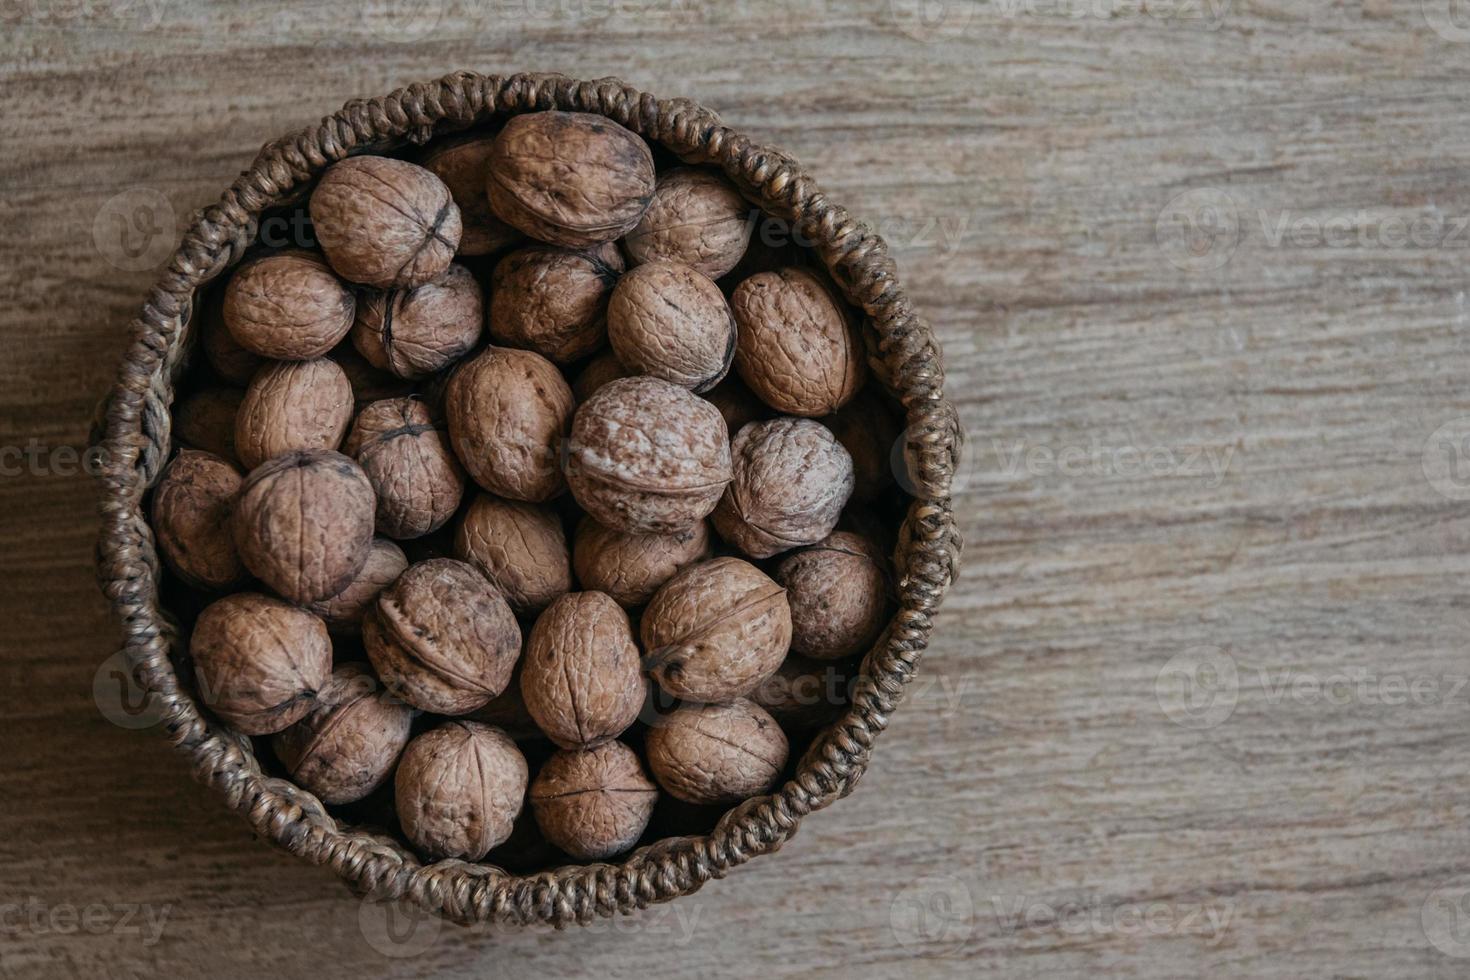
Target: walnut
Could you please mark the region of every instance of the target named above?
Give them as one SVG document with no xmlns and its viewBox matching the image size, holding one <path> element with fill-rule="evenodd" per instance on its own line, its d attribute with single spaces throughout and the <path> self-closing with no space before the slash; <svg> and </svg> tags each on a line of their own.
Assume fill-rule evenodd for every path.
<svg viewBox="0 0 1470 980">
<path fill-rule="evenodd" d="M 628 377 L 629 373 L 618 360 L 614 352 L 607 350 L 592 358 L 582 369 L 572 384 L 572 390 L 576 401 L 579 405 L 590 398 L 593 394 L 607 383 L 620 378 Z"/>
<path fill-rule="evenodd" d="M 625 533 L 608 529 L 590 517 L 584 517 L 577 528 L 573 553 L 573 562 L 578 580 L 584 589 L 604 592 L 625 608 L 639 607 L 648 602 L 663 584 L 683 568 L 708 558 L 713 550 L 707 522 L 701 520 L 688 529 L 662 534 Z"/>
<path fill-rule="evenodd" d="M 540 502 L 554 497 L 566 487 L 558 465 L 558 451 L 574 408 L 571 391 L 554 365 L 536 353 L 508 348 L 490 347 L 455 371 L 446 391 L 445 408 L 453 447 L 472 478 L 484 489 L 512 499 Z"/>
<path fill-rule="evenodd" d="M 845 308 L 819 277 L 804 269 L 788 268 L 775 272 L 758 273 L 743 281 L 735 290 L 730 303 L 740 329 L 735 361 L 740 376 L 762 400 L 783 413 L 813 417 L 831 414 L 852 398 L 865 379 L 864 355 L 854 322 Z"/>
<path fill-rule="evenodd" d="M 188 585 L 207 590 L 224 590 L 240 584 L 248 577 L 233 540 L 230 524 L 233 504 L 242 482 L 240 472 L 224 459 L 206 452 L 185 449 L 181 451 L 168 466 L 154 492 L 152 504 L 152 525 L 162 555 L 170 568 Z"/>
<path fill-rule="evenodd" d="M 338 452 L 323 450 L 301 450 L 275 457 L 248 474 L 238 495 L 233 522 L 236 545 L 247 568 L 281 596 L 295 603 L 309 603 L 338 594 L 352 583 L 365 565 L 372 548 L 374 517 L 374 494 L 368 478 L 354 461 Z"/>
<path fill-rule="evenodd" d="M 879 636 L 885 622 L 887 585 L 882 556 L 870 541 L 852 532 L 838 531 L 816 544 L 786 556 L 776 570 L 776 578 L 787 590 L 792 622 L 792 651 L 825 661 L 863 654 Z"/>
<path fill-rule="evenodd" d="M 827 428 L 812 420 L 785 417 L 747 424 L 732 441 L 732 480 L 713 515 L 716 530 L 726 542 L 753 558 L 765 558 L 795 547 L 818 542 L 833 530 L 853 489 L 853 468 L 850 456 Z"/>
<path fill-rule="evenodd" d="M 331 633 L 356 636 L 360 633 L 365 614 L 375 603 L 380 593 L 394 582 L 408 567 L 408 560 L 399 546 L 388 538 L 378 537 L 373 540 L 369 556 L 362 569 L 346 588 L 335 595 L 304 605 L 306 609 L 323 620 Z"/>
<path fill-rule="evenodd" d="M 514 740 L 544 739 L 543 734 L 526 708 L 520 685 L 520 674 L 524 662 L 522 658 L 517 663 L 510 682 L 502 693 L 483 706 L 464 716 L 471 720 L 491 725 L 502 730 Z"/>
<path fill-rule="evenodd" d="M 787 738 L 769 712 L 742 698 L 726 705 L 684 705 L 659 720 L 648 732 L 646 747 L 649 764 L 660 787 L 676 798 L 694 804 L 735 803 L 764 792 L 772 786 L 786 765 L 789 749 Z"/>
<path fill-rule="evenodd" d="M 853 668 L 841 663 L 819 661 L 793 654 L 788 656 L 776 673 L 765 680 L 750 694 L 750 700 L 766 710 L 789 732 L 809 732 L 830 723 L 840 716 L 850 699 L 850 691 L 856 676 Z"/>
<path fill-rule="evenodd" d="M 511 739 L 496 728 L 469 721 L 452 721 L 416 737 L 404 752 L 395 777 L 395 803 L 402 829 L 413 845 L 430 857 L 477 861 L 509 836 L 523 803 L 530 771 L 524 757 Z"/>
<path fill-rule="evenodd" d="M 341 160 L 326 171 L 310 197 L 309 210 L 315 232 L 327 259 L 338 275 L 353 282 L 382 289 L 410 289 L 434 281 L 448 269 L 462 235 L 460 213 L 443 181 L 426 169 L 404 161 L 375 156 L 356 156 Z"/>
<path fill-rule="evenodd" d="M 422 159 L 421 164 L 445 183 L 460 211 L 462 228 L 458 254 L 465 256 L 490 255 L 512 245 L 521 238 L 520 233 L 497 218 L 490 207 L 486 191 L 486 177 L 495 137 L 488 135 L 470 135 L 437 142 Z"/>
<path fill-rule="evenodd" d="M 787 653 L 792 635 L 791 613 L 783 588 L 756 567 L 737 558 L 723 557 L 689 567 L 672 577 L 654 596 L 641 618 L 641 631 L 649 671 L 662 690 L 681 699 L 702 702 L 724 702 L 745 695 L 778 669 Z"/>
<path fill-rule="evenodd" d="M 608 306 L 607 321 L 608 339 L 620 362 L 635 373 L 655 376 L 700 393 L 710 389 L 727 375 L 736 347 L 736 324 L 721 292 L 712 280 L 690 266 L 669 262 L 653 262 L 638 266 L 619 280 Z"/>
<path fill-rule="evenodd" d="M 457 510 L 465 488 L 465 475 L 450 447 L 442 423 L 436 421 L 422 402 L 411 397 L 372 402 L 358 415 L 343 450 L 360 464 L 377 494 L 376 525 L 379 532 L 398 539 L 420 538 L 445 524 Z"/>
<path fill-rule="evenodd" d="M 328 357 L 308 361 L 272 362 L 258 371 L 248 387 L 236 416 L 235 429 L 236 452 L 245 468 L 252 469 L 280 454 L 294 450 L 313 449 L 335 450 L 339 447 L 351 421 L 355 402 L 350 383 L 341 368 Z"/>
<path fill-rule="evenodd" d="M 359 302 L 351 337 L 353 345 L 373 366 L 404 378 L 418 378 L 440 371 L 464 356 L 476 344 L 481 334 L 484 317 L 482 289 L 466 267 L 454 263 L 440 279 L 411 289 L 365 290 Z"/>
<path fill-rule="evenodd" d="M 356 304 L 354 294 L 317 254 L 296 249 L 258 257 L 242 265 L 231 278 L 224 293 L 223 319 L 234 341 L 246 350 L 268 358 L 283 360 L 307 360 L 323 356 L 350 331 Z"/>
<path fill-rule="evenodd" d="M 189 644 L 203 703 L 229 725 L 245 735 L 271 734 L 294 724 L 312 708 L 317 693 L 329 682 L 332 664 L 332 647 L 326 628 L 316 617 L 283 601 L 260 594 L 244 592 L 223 597 L 204 609 L 197 618 Z"/>
<path fill-rule="evenodd" d="M 223 290 L 216 290 L 214 299 L 208 301 L 204 310 L 201 328 L 200 344 L 206 360 L 222 381 L 232 386 L 243 386 L 247 384 L 257 369 L 264 363 L 265 359 L 240 345 L 231 334 L 223 319 Z"/>
<path fill-rule="evenodd" d="M 176 438 L 185 445 L 211 453 L 233 463 L 239 462 L 235 450 L 235 421 L 244 393 L 234 388 L 213 387 L 198 390 L 183 398 L 174 408 L 173 431 Z"/>
<path fill-rule="evenodd" d="M 530 787 L 529 798 L 537 823 L 545 837 L 572 857 L 584 860 L 602 860 L 632 848 L 646 828 L 658 796 L 657 788 L 645 773 L 636 753 L 621 742 L 611 741 L 587 750 L 563 750 L 550 757 Z"/>
<path fill-rule="evenodd" d="M 656 187 L 652 152 L 641 138 L 608 118 L 592 114 L 546 111 L 512 117 L 497 137 L 491 153 L 487 192 L 492 209 L 503 220 L 534 238 L 553 244 L 577 248 L 617 239 L 638 225 Z"/>
<path fill-rule="evenodd" d="M 481 707 L 505 690 L 520 652 L 521 634 L 512 612 L 496 590 L 472 566 L 451 558 L 425 560 L 410 567 L 392 586 L 382 592 L 364 620 L 364 640 L 369 659 L 389 690 L 414 706 L 439 714 L 458 716 Z"/>
<path fill-rule="evenodd" d="M 454 556 L 474 565 L 502 594 L 518 614 L 533 615 L 573 588 L 567 544 L 560 517 L 546 506 L 507 500 L 483 493 L 478 495 L 467 510 L 457 529 L 453 547 Z"/>
<path fill-rule="evenodd" d="M 533 350 L 561 365 L 588 355 L 603 345 L 606 337 L 606 314 L 609 296 L 626 265 L 615 244 L 607 243 L 578 250 L 539 246 L 514 250 L 497 263 L 492 280 L 489 328 L 492 339 L 503 345 Z"/>
<path fill-rule="evenodd" d="M 754 223 L 751 219 L 753 209 L 728 180 L 713 171 L 693 168 L 675 168 L 660 176 L 652 199 L 640 222 L 627 236 L 626 246 L 634 262 L 675 261 L 692 267 L 711 279 L 718 279 L 732 270 L 739 262 L 749 243 Z"/>
<path fill-rule="evenodd" d="M 273 750 L 292 780 L 328 804 L 343 804 L 360 800 L 385 781 L 409 739 L 413 709 L 387 695 L 364 664 L 349 663 L 336 668 L 303 719 L 272 737 Z"/>
<path fill-rule="evenodd" d="M 356 404 L 362 406 L 368 403 L 390 398 L 404 397 L 414 393 L 415 385 L 412 381 L 398 377 L 374 366 L 348 341 L 338 346 L 327 356 L 341 367 L 351 386 Z"/>
<path fill-rule="evenodd" d="M 847 450 L 854 463 L 854 502 L 871 502 L 879 497 L 895 485 L 895 448 L 899 446 L 902 433 L 900 424 L 886 402 L 868 387 L 835 414 L 822 420 Z"/>
<path fill-rule="evenodd" d="M 566 463 L 567 481 L 577 502 L 603 525 L 619 531 L 665 533 L 689 528 L 707 516 L 714 507 L 730 478 L 729 436 L 715 407 L 680 387 L 651 377 L 631 377 L 607 383 L 579 408 L 574 419 Z"/>
<path fill-rule="evenodd" d="M 527 709 L 546 736 L 562 748 L 586 748 L 617 737 L 635 721 L 644 704 L 647 688 L 641 670 L 641 659 L 626 612 L 607 596 L 596 591 L 566 594 L 551 603 L 534 624 L 527 643 L 520 684 Z"/>
<path fill-rule="evenodd" d="M 761 402 L 736 375 L 730 375 L 703 396 L 719 410 L 729 433 L 736 433 L 750 422 L 768 419 L 772 414 L 768 406 Z"/>
</svg>

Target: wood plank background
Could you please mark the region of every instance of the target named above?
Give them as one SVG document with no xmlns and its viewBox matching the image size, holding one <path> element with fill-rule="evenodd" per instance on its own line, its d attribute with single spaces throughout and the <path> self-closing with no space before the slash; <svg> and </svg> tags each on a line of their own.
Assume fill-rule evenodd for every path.
<svg viewBox="0 0 1470 980">
<path fill-rule="evenodd" d="M 362 5 L 250 0 L 5 0 L 0 3 L 0 469 L 4 655 L 0 662 L 0 972 L 8 976 L 847 976 L 1300 976 L 1460 977 L 1470 968 L 1470 608 L 1462 595 L 1470 566 L 1470 331 L 1465 262 L 1470 252 L 1470 22 L 1451 0 L 909 0 L 778 4 L 764 0 L 379 0 Z M 132 314 L 186 214 L 212 200 L 264 141 L 359 97 L 458 68 L 621 76 L 657 94 L 693 96 L 810 165 L 835 197 L 880 228 L 941 338 L 970 445 L 958 502 L 968 553 L 911 699 L 895 717 L 858 792 L 808 822 L 792 844 L 689 899 L 585 931 L 512 933 L 386 919 L 321 872 L 252 840 L 160 739 L 113 725 L 98 710 L 93 683 L 118 637 L 91 579 L 95 494 L 77 459 Z"/>
</svg>

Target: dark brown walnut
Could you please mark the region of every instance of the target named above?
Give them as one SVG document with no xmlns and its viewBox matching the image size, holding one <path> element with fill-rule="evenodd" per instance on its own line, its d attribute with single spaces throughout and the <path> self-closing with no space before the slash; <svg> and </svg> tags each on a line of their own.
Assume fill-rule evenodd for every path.
<svg viewBox="0 0 1470 980">
<path fill-rule="evenodd" d="M 364 644 L 373 666 L 390 691 L 416 707 L 442 715 L 459 715 L 478 709 L 505 690 L 520 652 L 521 634 L 513 613 L 498 592 L 470 564 L 442 557 L 416 563 L 382 594 L 364 620 Z"/>
<path fill-rule="evenodd" d="M 632 849 L 646 828 L 658 796 L 657 788 L 645 773 L 637 754 L 621 742 L 611 741 L 587 750 L 563 750 L 553 755 L 541 769 L 527 794 L 537 822 L 546 839 L 573 857 L 584 860 L 600 860 Z"/>
<path fill-rule="evenodd" d="M 352 388 L 354 399 L 358 406 L 383 399 L 407 396 L 415 392 L 414 382 L 373 366 L 351 343 L 347 342 L 334 349 L 328 356 L 343 370 Z"/>
<path fill-rule="evenodd" d="M 837 412 L 821 421 L 833 432 L 852 458 L 854 467 L 854 491 L 852 499 L 856 502 L 869 502 L 878 498 L 895 485 L 895 467 L 902 463 L 902 453 L 895 453 L 902 435 L 900 424 L 887 403 L 869 386 Z"/>
<path fill-rule="evenodd" d="M 242 482 L 240 472 L 226 460 L 204 451 L 183 449 L 168 466 L 154 492 L 152 504 L 152 525 L 161 553 L 169 567 L 188 585 L 207 590 L 224 590 L 240 584 L 248 577 L 231 533 L 232 508 Z"/>
<path fill-rule="evenodd" d="M 513 739 L 518 741 L 544 738 L 543 734 L 526 708 L 519 677 L 523 660 L 518 660 L 515 671 L 505 690 L 486 704 L 465 716 L 469 720 L 491 725 L 502 730 Z"/>
<path fill-rule="evenodd" d="M 612 351 L 608 350 L 591 359 L 582 369 L 572 384 L 572 390 L 577 404 L 584 402 L 603 386 L 612 381 L 629 376 L 629 372 L 623 366 Z"/>
<path fill-rule="evenodd" d="M 406 836 L 418 850 L 435 859 L 454 858 L 476 862 L 510 836 L 516 818 L 522 807 L 529 777 L 527 762 L 513 741 L 494 727 L 468 721 L 451 721 L 414 738 L 404 752 L 395 777 L 395 802 L 399 820 Z"/>
<path fill-rule="evenodd" d="M 476 496 L 457 528 L 453 548 L 456 557 L 475 566 L 501 593 L 519 615 L 534 615 L 573 587 L 566 537 L 559 514 L 545 506 L 509 500 L 483 493 Z"/>
<path fill-rule="evenodd" d="M 753 275 L 736 287 L 730 303 L 740 330 L 735 359 L 739 375 L 761 399 L 779 411 L 794 415 L 816 417 L 831 414 L 851 399 L 865 381 L 864 355 L 854 321 L 821 279 L 805 269 L 789 268 Z"/>
<path fill-rule="evenodd" d="M 258 371 L 247 388 L 236 416 L 235 435 L 236 454 L 247 469 L 252 469 L 274 457 L 293 450 L 316 449 L 333 450 L 339 447 L 351 422 L 355 401 L 350 383 L 341 368 L 331 359 L 323 357 L 314 360 L 269 363 Z"/>
<path fill-rule="evenodd" d="M 294 250 L 259 257 L 242 265 L 231 278 L 224 294 L 223 317 L 231 336 L 241 347 L 260 356 L 280 360 L 307 360 L 325 355 L 350 331 L 356 306 L 353 292 L 316 253 Z"/>
<path fill-rule="evenodd" d="M 615 244 L 607 243 L 578 250 L 539 246 L 514 250 L 497 263 L 492 280 L 489 331 L 496 343 L 534 351 L 562 365 L 589 355 L 605 344 L 608 298 L 626 265 Z"/>
<path fill-rule="evenodd" d="M 309 210 L 315 232 L 331 268 L 348 281 L 381 289 L 410 289 L 434 281 L 446 272 L 458 247 L 461 231 L 460 213 L 443 181 L 426 169 L 404 161 L 375 156 L 353 156 L 328 168 L 310 198 Z"/>
<path fill-rule="evenodd" d="M 765 558 L 790 549 L 820 541 L 833 530 L 854 487 L 852 459 L 829 429 L 812 420 L 785 417 L 747 424 L 732 440 L 732 480 L 712 517 L 716 530 L 726 542 L 751 558 Z"/>
<path fill-rule="evenodd" d="M 796 551 L 782 560 L 775 577 L 786 589 L 791 611 L 793 652 L 828 661 L 865 653 L 878 638 L 887 616 L 887 585 L 884 560 L 872 542 L 852 532 L 838 531 L 811 547 Z"/>
<path fill-rule="evenodd" d="M 634 373 L 655 376 L 699 393 L 709 390 L 727 375 L 736 347 L 736 324 L 723 295 L 713 281 L 692 267 L 672 262 L 653 262 L 636 267 L 619 280 L 609 303 L 607 318 L 608 340 L 619 361 Z"/>
<path fill-rule="evenodd" d="M 200 341 L 206 360 L 222 381 L 233 386 L 245 386 L 265 359 L 241 346 L 232 336 L 223 319 L 223 291 L 217 291 L 218 298 L 207 305 L 202 326 Z"/>
<path fill-rule="evenodd" d="M 335 595 L 303 606 L 309 611 L 323 620 L 331 633 L 356 636 L 360 633 L 365 614 L 375 603 L 380 593 L 394 582 L 408 567 L 408 560 L 397 544 L 386 538 L 378 537 L 373 540 L 369 556 L 362 569 L 347 587 Z"/>
<path fill-rule="evenodd" d="M 477 342 L 482 331 L 484 316 L 482 289 L 466 267 L 454 263 L 438 280 L 410 289 L 365 290 L 361 296 L 351 335 L 352 343 L 372 366 L 404 378 L 418 378 L 438 372 L 462 358 Z"/>
<path fill-rule="evenodd" d="M 652 598 L 641 619 L 641 632 L 649 672 L 662 690 L 678 698 L 699 702 L 724 702 L 747 694 L 777 670 L 789 650 L 793 623 L 784 588 L 754 566 L 737 558 L 723 557 L 688 567 L 671 578 Z"/>
<path fill-rule="evenodd" d="M 736 433 L 748 423 L 771 418 L 771 411 L 736 375 L 730 375 L 704 395 L 720 412 L 730 433 Z"/>
<path fill-rule="evenodd" d="M 711 513 L 730 478 L 729 436 L 717 409 L 687 390 L 660 379 L 642 376 L 615 380 L 603 386 L 575 412 L 566 460 L 566 479 L 578 504 L 605 526 L 622 532 L 665 533 L 688 529 Z"/>
<path fill-rule="evenodd" d="M 311 710 L 317 695 L 329 681 L 332 667 L 332 647 L 326 628 L 316 617 L 283 601 L 255 593 L 236 593 L 214 602 L 200 613 L 190 638 L 190 652 L 195 667 L 200 696 L 205 706 L 236 730 L 247 735 L 270 734 L 289 727 Z"/>
<path fill-rule="evenodd" d="M 701 521 L 686 530 L 661 534 L 624 533 L 606 528 L 590 517 L 583 517 L 577 529 L 573 551 L 573 566 L 582 588 L 606 593 L 625 608 L 639 607 L 647 603 L 663 584 L 684 568 L 708 558 L 713 550 L 707 522 Z"/>
<path fill-rule="evenodd" d="M 486 190 L 486 178 L 495 137 L 489 135 L 473 135 L 436 142 L 421 161 L 423 166 L 444 182 L 460 211 L 462 228 L 458 251 L 462 256 L 478 256 L 492 254 L 510 246 L 522 238 L 520 233 L 497 218 L 490 207 Z"/>
<path fill-rule="evenodd" d="M 421 537 L 444 525 L 457 511 L 466 485 L 465 475 L 450 447 L 443 423 L 433 418 L 427 406 L 414 397 L 372 402 L 358 414 L 343 450 L 360 464 L 377 495 L 376 526 L 379 532 L 399 540 Z"/>
<path fill-rule="evenodd" d="M 329 450 L 301 450 L 275 457 L 247 474 L 238 496 L 233 521 L 235 543 L 247 568 L 278 594 L 294 603 L 310 603 L 341 593 L 360 574 L 372 550 L 375 499 L 372 486 L 360 467 L 347 456 Z"/>
<path fill-rule="evenodd" d="M 173 433 L 179 441 L 193 448 L 211 453 L 231 462 L 239 462 L 235 450 L 235 421 L 244 393 L 234 388 L 213 387 L 198 390 L 183 398 L 174 408 Z"/>
<path fill-rule="evenodd" d="M 328 804 L 345 804 L 362 799 L 386 780 L 408 742 L 413 712 L 409 706 L 389 696 L 364 664 L 348 663 L 337 668 L 318 694 L 309 711 L 301 720 L 272 737 L 272 748 L 293 781 Z"/>
<path fill-rule="evenodd" d="M 601 115 L 547 111 L 513 117 L 498 135 L 490 156 L 487 191 L 492 210 L 503 220 L 541 242 L 571 247 L 583 247 L 619 238 L 637 226 L 655 190 L 654 160 L 646 144 L 635 134 Z"/>
<path fill-rule="evenodd" d="M 769 712 L 787 732 L 807 732 L 835 721 L 849 702 L 855 675 L 854 669 L 845 664 L 819 661 L 793 654 L 788 656 L 776 673 L 761 683 L 750 695 L 750 700 Z"/>
<path fill-rule="evenodd" d="M 527 709 L 545 735 L 562 748 L 588 748 L 617 737 L 636 720 L 648 693 L 628 616 L 610 597 L 598 592 L 579 592 L 558 597 L 540 616 L 530 632 L 521 673 L 521 688 Z"/>
<path fill-rule="evenodd" d="M 727 179 L 709 170 L 690 168 L 677 168 L 661 175 L 652 199 L 640 222 L 627 236 L 626 247 L 634 262 L 675 261 L 692 267 L 711 279 L 718 279 L 736 267 L 747 248 L 754 224 L 751 207 Z"/>
<path fill-rule="evenodd" d="M 566 486 L 558 465 L 558 452 L 574 408 L 571 391 L 554 364 L 534 352 L 492 346 L 456 370 L 446 389 L 445 408 L 452 446 L 471 477 L 484 489 L 511 499 L 540 502 L 558 495 Z"/>
<path fill-rule="evenodd" d="M 778 778 L 787 761 L 789 749 L 787 738 L 769 712 L 742 698 L 726 705 L 685 705 L 662 717 L 648 732 L 646 747 L 649 764 L 657 783 L 673 797 L 694 804 L 736 803 L 767 791 Z"/>
</svg>

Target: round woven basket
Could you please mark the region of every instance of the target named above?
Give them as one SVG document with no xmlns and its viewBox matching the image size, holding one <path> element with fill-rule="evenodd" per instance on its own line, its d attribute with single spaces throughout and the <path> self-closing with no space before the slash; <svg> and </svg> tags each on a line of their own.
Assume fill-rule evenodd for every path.
<svg viewBox="0 0 1470 980">
<path fill-rule="evenodd" d="M 898 703 L 927 643 L 934 613 L 955 574 L 960 550 L 949 497 L 960 442 L 956 413 L 944 397 L 941 357 L 927 324 L 913 313 L 882 240 L 828 198 L 793 159 L 724 127 L 715 113 L 685 99 L 661 100 L 613 79 L 586 82 L 551 74 L 484 75 L 462 71 L 370 100 L 354 100 L 318 124 L 268 144 L 217 202 L 196 216 L 132 326 L 133 336 L 101 418 L 104 459 L 99 578 L 123 626 L 125 651 L 135 677 L 163 713 L 162 730 L 192 759 L 194 777 L 217 791 L 263 837 L 312 863 L 329 865 L 358 890 L 378 898 L 403 900 L 459 922 L 578 923 L 682 896 L 756 856 L 776 850 L 795 833 L 801 818 L 849 793 L 868 764 L 872 745 Z M 616 862 L 568 866 L 525 876 L 457 860 L 425 865 L 401 843 L 380 832 L 339 824 L 313 794 L 263 772 L 249 741 L 207 718 L 169 660 L 181 637 L 173 619 L 159 604 L 160 566 L 142 503 L 171 453 L 170 413 L 175 383 L 187 347 L 196 292 L 239 261 L 263 211 L 298 197 L 329 164 L 357 151 L 388 152 L 501 115 L 556 109 L 603 114 L 690 162 L 719 166 L 751 200 L 809 241 L 850 301 L 863 309 L 879 377 L 905 406 L 905 487 L 913 497 L 899 533 L 894 566 L 900 607 L 863 665 L 849 708 L 817 736 L 788 783 L 728 811 L 710 834 L 663 839 Z"/>
</svg>

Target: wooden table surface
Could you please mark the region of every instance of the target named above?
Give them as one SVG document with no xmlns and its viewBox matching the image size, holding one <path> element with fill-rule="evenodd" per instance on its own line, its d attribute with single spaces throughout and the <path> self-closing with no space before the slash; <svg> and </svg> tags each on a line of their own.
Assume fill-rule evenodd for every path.
<svg viewBox="0 0 1470 980">
<path fill-rule="evenodd" d="M 164 0 L 8 0 L 0 5 L 4 122 L 0 145 L 0 508 L 6 636 L 0 670 L 0 974 L 19 976 L 975 976 L 1463 977 L 1470 968 L 1470 607 L 1462 595 L 1470 566 L 1470 185 L 1470 24 L 1449 0 L 1034 0 L 775 3 L 660 0 L 382 0 L 364 5 Z M 970 447 L 956 500 L 967 556 L 917 680 L 855 795 L 809 820 L 788 847 L 679 902 L 579 931 L 513 933 L 393 919 L 358 902 L 329 874 L 266 847 L 199 785 L 163 739 L 108 722 L 93 691 L 119 636 L 93 583 L 94 491 L 81 462 L 93 405 L 109 384 L 129 320 L 189 211 L 209 203 L 265 141 L 360 97 L 460 68 L 621 76 L 650 91 L 704 100 L 734 126 L 792 151 L 838 199 L 882 230 L 942 343 Z"/>
</svg>

